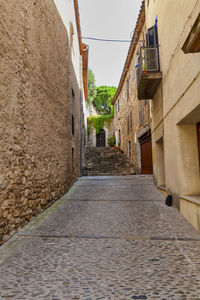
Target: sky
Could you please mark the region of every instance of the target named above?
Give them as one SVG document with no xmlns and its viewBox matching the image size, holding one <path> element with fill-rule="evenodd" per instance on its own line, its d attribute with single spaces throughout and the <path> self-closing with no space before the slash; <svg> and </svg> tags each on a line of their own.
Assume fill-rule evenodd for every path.
<svg viewBox="0 0 200 300">
<path fill-rule="evenodd" d="M 79 0 L 79 8 L 82 37 L 90 37 L 108 39 L 130 40 L 135 27 L 136 22 L 142 1 L 143 0 Z M 97 86 L 105 85 L 110 86 L 118 86 L 121 75 L 125 62 L 130 44 L 131 43 L 116 43 L 93 41 L 83 39 L 82 41 L 88 45 L 89 45 L 89 67 L 93 72 L 95 76 Z"/>
</svg>

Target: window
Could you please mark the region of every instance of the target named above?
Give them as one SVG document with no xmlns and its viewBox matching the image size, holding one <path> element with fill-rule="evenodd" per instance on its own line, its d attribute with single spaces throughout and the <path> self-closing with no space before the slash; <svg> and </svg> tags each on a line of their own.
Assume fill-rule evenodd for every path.
<svg viewBox="0 0 200 300">
<path fill-rule="evenodd" d="M 118 146 L 122 145 L 121 144 L 121 133 L 119 128 L 119 137 Z"/>
<path fill-rule="evenodd" d="M 131 141 L 129 141 L 128 144 L 128 153 L 131 158 L 131 151 L 132 153 L 131 148 Z"/>
<path fill-rule="evenodd" d="M 127 128 L 128 134 L 133 128 L 133 120 L 132 116 L 133 112 L 132 111 L 130 112 L 129 113 L 127 117 Z"/>
<path fill-rule="evenodd" d="M 146 40 L 147 48 L 144 49 L 145 53 L 144 55 L 145 57 L 145 67 L 147 71 L 160 71 L 159 49 L 158 32 L 157 17 L 154 26 L 148 29 L 148 32 L 146 36 Z"/>
<path fill-rule="evenodd" d="M 157 23 L 157 19 L 155 22 L 155 25 L 152 27 L 148 29 L 147 38 L 147 46 L 152 47 L 158 46 L 158 36 Z"/>
<path fill-rule="evenodd" d="M 129 114 L 127 117 L 127 130 L 129 134 L 129 128 L 130 130 L 129 125 Z"/>
<path fill-rule="evenodd" d="M 132 124 L 132 110 L 129 115 L 130 126 L 129 127 L 131 131 L 133 127 Z"/>
<path fill-rule="evenodd" d="M 74 137 L 75 130 L 74 117 L 72 114 L 72 121 L 71 119 L 72 125 L 71 123 L 72 129 L 72 134 Z"/>
<path fill-rule="evenodd" d="M 139 116 L 139 125 L 140 127 L 143 123 L 143 118 L 142 105 L 141 101 L 138 102 Z"/>
<path fill-rule="evenodd" d="M 72 146 L 72 172 L 74 172 L 74 148 Z"/>
<path fill-rule="evenodd" d="M 74 116 L 75 106 L 74 108 L 75 104 L 74 101 L 75 103 L 75 96 L 73 88 L 71 89 L 72 95 L 71 109 L 72 117 L 71 122 L 72 134 L 74 137 L 75 127 L 75 121 Z"/>
<path fill-rule="evenodd" d="M 195 53 L 200 52 L 200 12 L 188 36 L 182 48 L 182 49 L 185 54 L 190 53 Z"/>
<path fill-rule="evenodd" d="M 137 54 L 135 58 L 133 70 L 133 75 L 132 80 L 135 81 L 136 77 L 137 69 L 139 66 L 139 54 Z"/>
<path fill-rule="evenodd" d="M 127 92 L 127 100 L 129 100 L 129 77 L 126 82 Z"/>
<path fill-rule="evenodd" d="M 71 99 L 71 111 L 73 115 L 74 115 L 75 106 L 74 108 L 75 104 L 75 96 L 73 88 L 71 90 L 72 101 Z"/>
<path fill-rule="evenodd" d="M 120 108 L 120 99 L 118 99 L 115 105 L 115 112 L 118 112 Z"/>
</svg>

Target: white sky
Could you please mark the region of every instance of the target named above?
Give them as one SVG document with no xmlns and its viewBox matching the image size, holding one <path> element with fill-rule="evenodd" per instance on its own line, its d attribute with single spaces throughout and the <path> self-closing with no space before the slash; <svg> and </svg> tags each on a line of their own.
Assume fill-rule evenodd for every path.
<svg viewBox="0 0 200 300">
<path fill-rule="evenodd" d="M 79 0 L 79 5 L 81 26 L 82 36 L 110 39 L 116 39 L 129 40 L 131 39 L 130 34 L 134 30 L 137 18 L 140 8 L 142 0 Z M 89 45 L 89 67 L 94 72 L 97 86 L 103 85 L 112 86 L 112 85 L 117 87 L 119 82 L 129 47 L 129 43 L 116 43 L 93 41 L 83 39 L 83 42 Z"/>
</svg>

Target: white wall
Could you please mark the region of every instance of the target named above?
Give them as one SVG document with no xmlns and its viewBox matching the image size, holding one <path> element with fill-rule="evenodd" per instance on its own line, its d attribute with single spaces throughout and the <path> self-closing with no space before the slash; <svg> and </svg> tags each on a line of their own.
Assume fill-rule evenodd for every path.
<svg viewBox="0 0 200 300">
<path fill-rule="evenodd" d="M 80 64 L 80 54 L 77 29 L 75 13 L 74 4 L 73 0 L 54 0 L 56 6 L 63 22 L 65 26 L 68 33 L 69 41 L 69 43 L 71 43 L 70 38 L 71 33 L 70 35 L 71 30 L 70 26 L 70 22 L 72 23 L 74 31 L 73 40 L 73 44 L 72 59 L 73 64 L 79 86 L 80 86 L 81 71 Z"/>
</svg>

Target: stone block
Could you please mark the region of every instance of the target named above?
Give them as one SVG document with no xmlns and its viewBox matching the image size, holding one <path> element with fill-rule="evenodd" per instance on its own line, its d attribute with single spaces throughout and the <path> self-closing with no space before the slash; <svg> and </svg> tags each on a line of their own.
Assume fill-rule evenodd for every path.
<svg viewBox="0 0 200 300">
<path fill-rule="evenodd" d="M 20 216 L 21 213 L 20 210 L 16 210 L 13 212 L 13 216 L 16 217 Z"/>
<path fill-rule="evenodd" d="M 4 231 L 5 236 L 9 236 L 7 231 L 18 228 L 22 220 L 24 225 L 33 215 L 37 215 L 41 209 L 41 205 L 51 204 L 56 197 L 58 186 L 63 186 L 63 190 L 59 192 L 59 196 L 69 189 L 75 177 L 79 176 L 80 164 L 80 102 L 79 77 L 77 81 L 72 62 L 67 32 L 53 1 L 37 1 L 37 8 L 25 1 L 20 1 L 18 6 L 14 1 L 3 1 L 0 12 L 1 25 L 4 29 L 1 36 L 1 43 L 7 47 L 0 47 L 0 56 L 2 60 L 0 77 L 2 97 L 2 114 L 4 118 L 0 131 L 2 152 L 0 153 L 1 169 L 0 188 L 4 188 L 1 198 L 0 217 L 8 218 Z M 71 126 L 71 114 L 72 88 L 74 93 L 74 103 L 75 133 L 73 137 L 69 130 Z M 71 158 L 72 146 L 75 150 L 74 163 L 74 172 L 73 174 Z M 35 34 L 28 35 L 28 41 L 24 36 L 24 32 L 31 32 Z M 45 15 L 41 15 L 40 11 L 45 11 Z M 22 11 L 30 14 L 23 13 L 23 23 L 22 20 Z M 22 213 L 23 219 L 19 220 Z M 37 41 L 39 37 L 41 42 Z"/>
</svg>

